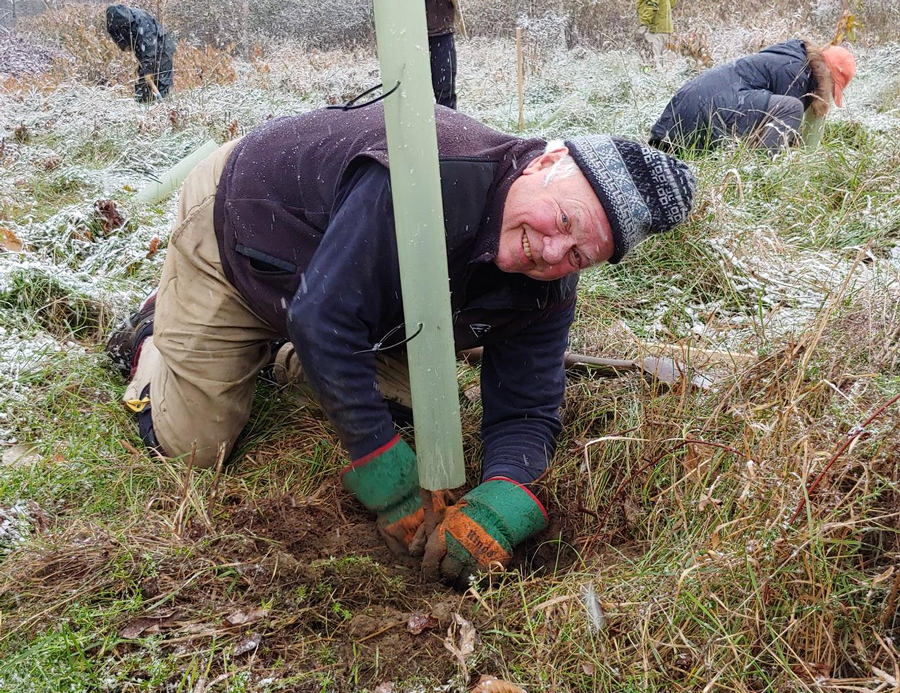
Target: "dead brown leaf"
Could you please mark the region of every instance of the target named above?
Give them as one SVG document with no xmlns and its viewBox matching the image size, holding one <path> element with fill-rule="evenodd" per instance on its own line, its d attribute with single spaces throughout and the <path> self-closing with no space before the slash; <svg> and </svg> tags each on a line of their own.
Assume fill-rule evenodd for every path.
<svg viewBox="0 0 900 693">
<path fill-rule="evenodd" d="M 11 252 L 21 252 L 23 248 L 23 245 L 21 241 L 10 229 L 4 228 L 0 228 L 0 247 Z"/>
<path fill-rule="evenodd" d="M 715 448 L 710 446 L 687 443 L 685 446 L 685 452 L 682 458 L 682 464 L 689 475 L 698 479 L 706 474 L 709 468 L 711 459 L 715 453 Z"/>
<path fill-rule="evenodd" d="M 427 614 L 420 612 L 415 612 L 409 616 L 407 623 L 407 631 L 414 635 L 420 635 L 424 630 L 436 628 L 439 625 L 438 620 Z"/>
<path fill-rule="evenodd" d="M 121 227 L 126 221 L 119 211 L 116 204 L 113 200 L 101 199 L 94 202 L 94 209 L 96 214 L 99 219 L 103 233 L 105 234 L 113 230 Z"/>
<path fill-rule="evenodd" d="M 452 615 L 453 621 L 448 628 L 447 635 L 444 641 L 445 648 L 452 653 L 457 660 L 464 676 L 468 678 L 468 670 L 466 659 L 474 653 L 477 633 L 473 625 L 459 614 L 455 612 Z"/>
<path fill-rule="evenodd" d="M 171 627 L 175 621 L 175 617 L 171 615 L 160 617 L 141 617 L 131 621 L 123 627 L 119 634 L 121 638 L 130 639 L 134 639 L 144 635 L 152 635 L 160 632 L 162 628 Z"/>
<path fill-rule="evenodd" d="M 883 572 L 877 576 L 872 580 L 872 584 L 878 584 L 888 579 L 893 575 L 894 571 L 894 566 L 890 566 Z"/>
<path fill-rule="evenodd" d="M 383 683 L 376 686 L 374 693 L 393 693 L 394 689 L 394 685 L 391 681 L 386 683 Z"/>
<path fill-rule="evenodd" d="M 250 636 L 239 643 L 235 648 L 232 656 L 237 657 L 252 651 L 259 647 L 262 641 L 262 635 L 254 631 Z"/>
<path fill-rule="evenodd" d="M 471 689 L 471 693 L 527 693 L 524 689 L 519 686 L 491 676 L 482 675 L 475 687 Z"/>
<path fill-rule="evenodd" d="M 829 665 L 825 663 L 804 662 L 800 662 L 791 666 L 792 672 L 800 679 L 809 683 L 820 683 L 830 678 L 830 669 Z"/>
<path fill-rule="evenodd" d="M 149 244 L 148 252 L 146 257 L 149 258 L 153 256 L 157 251 L 159 247 L 160 241 L 158 236 L 154 236 L 151 240 Z"/>
<path fill-rule="evenodd" d="M 61 162 L 61 158 L 58 156 L 52 155 L 54 156 L 49 156 L 43 159 L 41 163 L 45 171 L 49 172 L 54 170 L 60 166 Z"/>
<path fill-rule="evenodd" d="M 714 508 L 719 506 L 723 503 L 721 500 L 704 493 L 700 497 L 698 505 L 698 511 L 701 513 L 705 512 L 707 508 Z"/>
<path fill-rule="evenodd" d="M 225 617 L 225 621 L 232 626 L 244 625 L 248 623 L 254 622 L 264 617 L 268 614 L 269 610 L 259 607 L 247 610 L 239 610 Z"/>
</svg>

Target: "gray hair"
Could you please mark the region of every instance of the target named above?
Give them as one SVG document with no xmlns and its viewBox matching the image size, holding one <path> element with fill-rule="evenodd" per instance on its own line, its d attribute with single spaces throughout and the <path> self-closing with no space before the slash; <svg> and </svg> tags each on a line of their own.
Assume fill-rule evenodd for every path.
<svg viewBox="0 0 900 693">
<path fill-rule="evenodd" d="M 580 170 L 577 164 L 571 155 L 567 154 L 556 161 L 545 175 L 542 186 L 547 187 L 554 180 L 561 180 L 570 177 Z M 545 148 L 545 153 L 565 146 L 564 141 L 557 139 L 548 141 Z"/>
</svg>

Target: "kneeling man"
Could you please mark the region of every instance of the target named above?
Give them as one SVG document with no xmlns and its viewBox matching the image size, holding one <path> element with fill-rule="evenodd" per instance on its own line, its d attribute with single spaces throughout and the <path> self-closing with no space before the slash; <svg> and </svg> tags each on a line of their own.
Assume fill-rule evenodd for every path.
<svg viewBox="0 0 900 693">
<path fill-rule="evenodd" d="M 396 552 L 407 553 L 423 520 L 415 454 L 398 435 L 377 374 L 386 354 L 402 350 L 405 334 L 383 111 L 375 105 L 353 111 L 321 110 L 271 121 L 213 153 L 185 180 L 158 290 L 108 342 L 109 353 L 131 380 L 125 398 L 138 415 L 142 440 L 168 456 L 187 455 L 196 441 L 195 465 L 212 466 L 222 445 L 227 455 L 249 418 L 257 374 L 271 359 L 271 343 L 285 339 L 352 461 L 342 472 L 343 486 L 376 515 L 379 532 Z M 578 273 L 594 264 L 620 261 L 640 240 L 678 225 L 689 213 L 695 180 L 683 163 L 647 146 L 606 135 L 584 136 L 549 143 L 500 133 L 452 110 L 435 107 L 449 272 L 433 280 L 450 282 L 456 349 L 484 346 L 481 369 L 484 457 L 482 483 L 455 505 L 429 540 L 428 564 L 452 582 L 481 567 L 508 563 L 513 546 L 547 526 L 546 510 L 530 488 L 554 454 L 565 382 L 564 355 L 575 308 Z"/>
</svg>

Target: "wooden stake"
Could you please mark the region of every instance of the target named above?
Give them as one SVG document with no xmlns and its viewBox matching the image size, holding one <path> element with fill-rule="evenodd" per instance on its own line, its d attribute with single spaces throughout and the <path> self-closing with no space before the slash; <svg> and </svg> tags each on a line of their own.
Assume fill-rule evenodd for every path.
<svg viewBox="0 0 900 693">
<path fill-rule="evenodd" d="M 517 26 L 516 33 L 517 55 L 518 90 L 518 130 L 521 132 L 525 127 L 524 118 L 523 87 L 524 79 L 523 70 L 524 66 L 522 40 L 522 28 Z"/>
</svg>

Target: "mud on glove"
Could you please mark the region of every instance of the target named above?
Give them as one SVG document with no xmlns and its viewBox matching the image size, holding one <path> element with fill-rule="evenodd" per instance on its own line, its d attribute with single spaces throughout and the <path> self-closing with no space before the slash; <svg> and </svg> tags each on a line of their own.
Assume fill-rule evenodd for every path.
<svg viewBox="0 0 900 693">
<path fill-rule="evenodd" d="M 496 477 L 484 482 L 464 496 L 456 505 L 447 508 L 443 520 L 428 539 L 422 564 L 424 579 L 431 580 L 441 579 L 461 589 L 467 588 L 469 576 L 481 570 L 504 568 L 508 566 L 515 546 L 545 528 L 548 523 L 546 511 L 538 499 L 525 487 L 509 479 Z"/>
<path fill-rule="evenodd" d="M 350 492 L 369 510 L 377 514 L 376 528 L 394 554 L 408 558 L 410 545 L 419 533 L 418 543 L 424 544 L 424 514 L 419 484 L 416 455 L 407 444 L 397 435 L 390 442 L 344 468 L 341 473 L 342 485 Z M 442 517 L 446 501 L 443 494 L 435 493 L 433 497 L 437 514 Z"/>
</svg>

